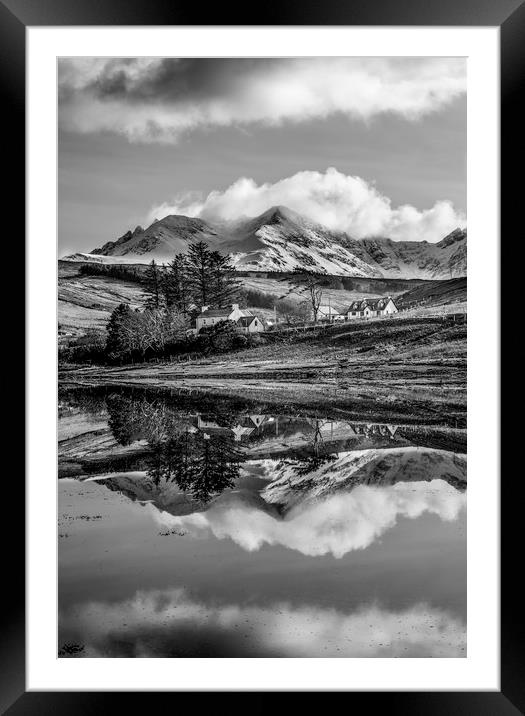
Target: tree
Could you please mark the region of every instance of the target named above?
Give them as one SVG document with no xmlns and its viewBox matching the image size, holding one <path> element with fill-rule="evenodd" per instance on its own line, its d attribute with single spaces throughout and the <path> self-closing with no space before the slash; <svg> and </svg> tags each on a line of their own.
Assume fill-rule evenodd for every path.
<svg viewBox="0 0 525 716">
<path fill-rule="evenodd" d="M 203 503 L 208 502 L 213 496 L 233 487 L 240 474 L 240 454 L 234 447 L 231 438 L 219 437 L 201 441 L 197 462 L 198 467 L 191 486 L 193 498 Z"/>
<path fill-rule="evenodd" d="M 220 252 L 211 250 L 205 242 L 201 241 L 190 245 L 182 265 L 183 271 L 178 274 L 183 281 L 178 283 L 184 293 L 184 301 L 187 307 L 192 303 L 199 308 L 205 305 L 212 305 L 219 306 L 227 304 L 237 298 L 241 290 L 241 286 L 235 277 L 235 271 L 228 256 L 224 256 Z M 173 281 L 175 276 L 175 269 L 172 269 Z"/>
<path fill-rule="evenodd" d="M 159 310 L 163 307 L 162 278 L 162 271 L 153 259 L 145 272 L 143 282 L 143 290 L 146 308 Z"/>
<path fill-rule="evenodd" d="M 210 275 L 212 268 L 212 263 L 211 252 L 205 242 L 201 241 L 189 245 L 186 263 L 187 269 L 188 287 L 194 302 L 199 306 L 208 305 L 211 294 L 210 285 Z"/>
<path fill-rule="evenodd" d="M 163 352 L 168 344 L 176 341 L 185 336 L 187 325 L 186 318 L 181 314 L 153 309 L 147 309 L 142 312 L 132 314 L 126 324 L 127 336 L 131 350 L 137 351 L 143 359 L 148 351 L 158 354 Z"/>
<path fill-rule="evenodd" d="M 305 297 L 304 300 L 310 306 L 314 322 L 317 322 L 318 311 L 322 301 L 323 289 L 326 279 L 321 275 L 307 269 L 296 267 L 290 277 L 286 279 L 290 286 L 288 293 L 296 293 Z"/>
<path fill-rule="evenodd" d="M 148 467 L 147 475 L 157 487 L 163 479 L 166 483 L 174 481 L 183 493 L 189 493 L 193 499 L 201 503 L 208 503 L 212 497 L 233 486 L 240 473 L 241 453 L 235 449 L 231 438 L 215 437 L 205 438 L 201 435 L 192 434 L 187 430 L 175 438 L 170 438 L 149 443 Z"/>
<path fill-rule="evenodd" d="M 192 300 L 190 289 L 188 273 L 187 257 L 183 254 L 179 254 L 168 264 L 163 279 L 163 290 L 167 309 L 176 309 L 183 314 L 187 314 Z"/>
<path fill-rule="evenodd" d="M 235 276 L 235 270 L 232 264 L 229 256 L 225 256 L 216 251 L 210 252 L 210 291 L 211 297 L 208 302 L 218 305 L 225 305 L 232 302 L 239 297 L 241 289 L 241 285 Z"/>
<path fill-rule="evenodd" d="M 125 353 L 129 352 L 129 343 L 127 322 L 132 314 L 129 305 L 120 303 L 113 311 L 108 322 L 106 330 L 107 330 L 106 352 L 110 358 L 121 358 Z"/>
</svg>

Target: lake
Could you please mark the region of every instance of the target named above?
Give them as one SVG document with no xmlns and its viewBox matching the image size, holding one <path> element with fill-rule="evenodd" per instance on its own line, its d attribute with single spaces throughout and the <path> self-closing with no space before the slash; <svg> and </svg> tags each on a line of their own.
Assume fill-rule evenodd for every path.
<svg viewBox="0 0 525 716">
<path fill-rule="evenodd" d="M 466 657 L 466 431 L 441 425 L 402 425 L 346 419 L 344 411 L 333 412 L 236 400 L 196 391 L 174 391 L 168 394 L 106 388 L 59 391 L 58 557 L 59 561 L 59 657 Z"/>
</svg>

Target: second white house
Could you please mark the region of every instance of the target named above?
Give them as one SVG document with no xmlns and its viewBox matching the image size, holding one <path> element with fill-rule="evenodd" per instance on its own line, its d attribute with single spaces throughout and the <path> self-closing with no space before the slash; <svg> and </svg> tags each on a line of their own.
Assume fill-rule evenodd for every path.
<svg viewBox="0 0 525 716">
<path fill-rule="evenodd" d="M 349 307 L 346 312 L 346 320 L 361 318 L 367 318 L 379 316 L 391 315 L 399 311 L 392 297 L 382 297 L 375 299 L 365 299 L 354 301 Z"/>
</svg>

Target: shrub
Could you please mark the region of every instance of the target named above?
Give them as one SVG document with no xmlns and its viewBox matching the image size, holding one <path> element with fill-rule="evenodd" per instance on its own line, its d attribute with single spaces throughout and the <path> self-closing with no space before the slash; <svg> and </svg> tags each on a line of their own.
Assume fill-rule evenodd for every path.
<svg viewBox="0 0 525 716">
<path fill-rule="evenodd" d="M 259 333 L 255 333 L 247 335 L 247 344 L 251 347 L 255 347 L 266 344 L 265 338 Z"/>
</svg>

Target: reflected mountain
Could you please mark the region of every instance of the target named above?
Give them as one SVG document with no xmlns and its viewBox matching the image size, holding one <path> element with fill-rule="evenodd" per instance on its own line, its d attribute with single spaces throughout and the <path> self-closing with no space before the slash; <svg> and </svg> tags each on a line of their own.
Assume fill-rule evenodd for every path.
<svg viewBox="0 0 525 716">
<path fill-rule="evenodd" d="M 163 397 L 151 393 L 107 388 L 103 391 L 68 391 L 59 395 L 59 511 L 59 655 L 67 657 L 462 657 L 466 649 L 466 431 L 437 426 L 393 425 L 387 422 L 351 421 L 341 412 L 333 414 L 289 406 L 276 415 L 275 406 L 219 399 L 204 394 Z"/>
<path fill-rule="evenodd" d="M 441 480 L 459 493 L 466 491 L 466 455 L 431 446 L 448 444 L 451 448 L 462 447 L 462 432 L 446 428 L 410 427 L 376 423 L 358 423 L 311 415 L 248 413 L 236 408 L 205 413 L 195 410 L 198 404 L 175 405 L 157 397 L 111 392 L 97 400 L 92 396 L 72 396 L 61 403 L 59 458 L 59 476 L 90 477 L 135 501 L 151 503 L 158 510 L 177 516 L 200 512 L 214 506 L 224 508 L 233 504 L 271 515 L 273 519 L 285 519 L 292 509 L 351 492 L 361 486 L 383 488 L 402 483 L 429 483 Z"/>
</svg>

